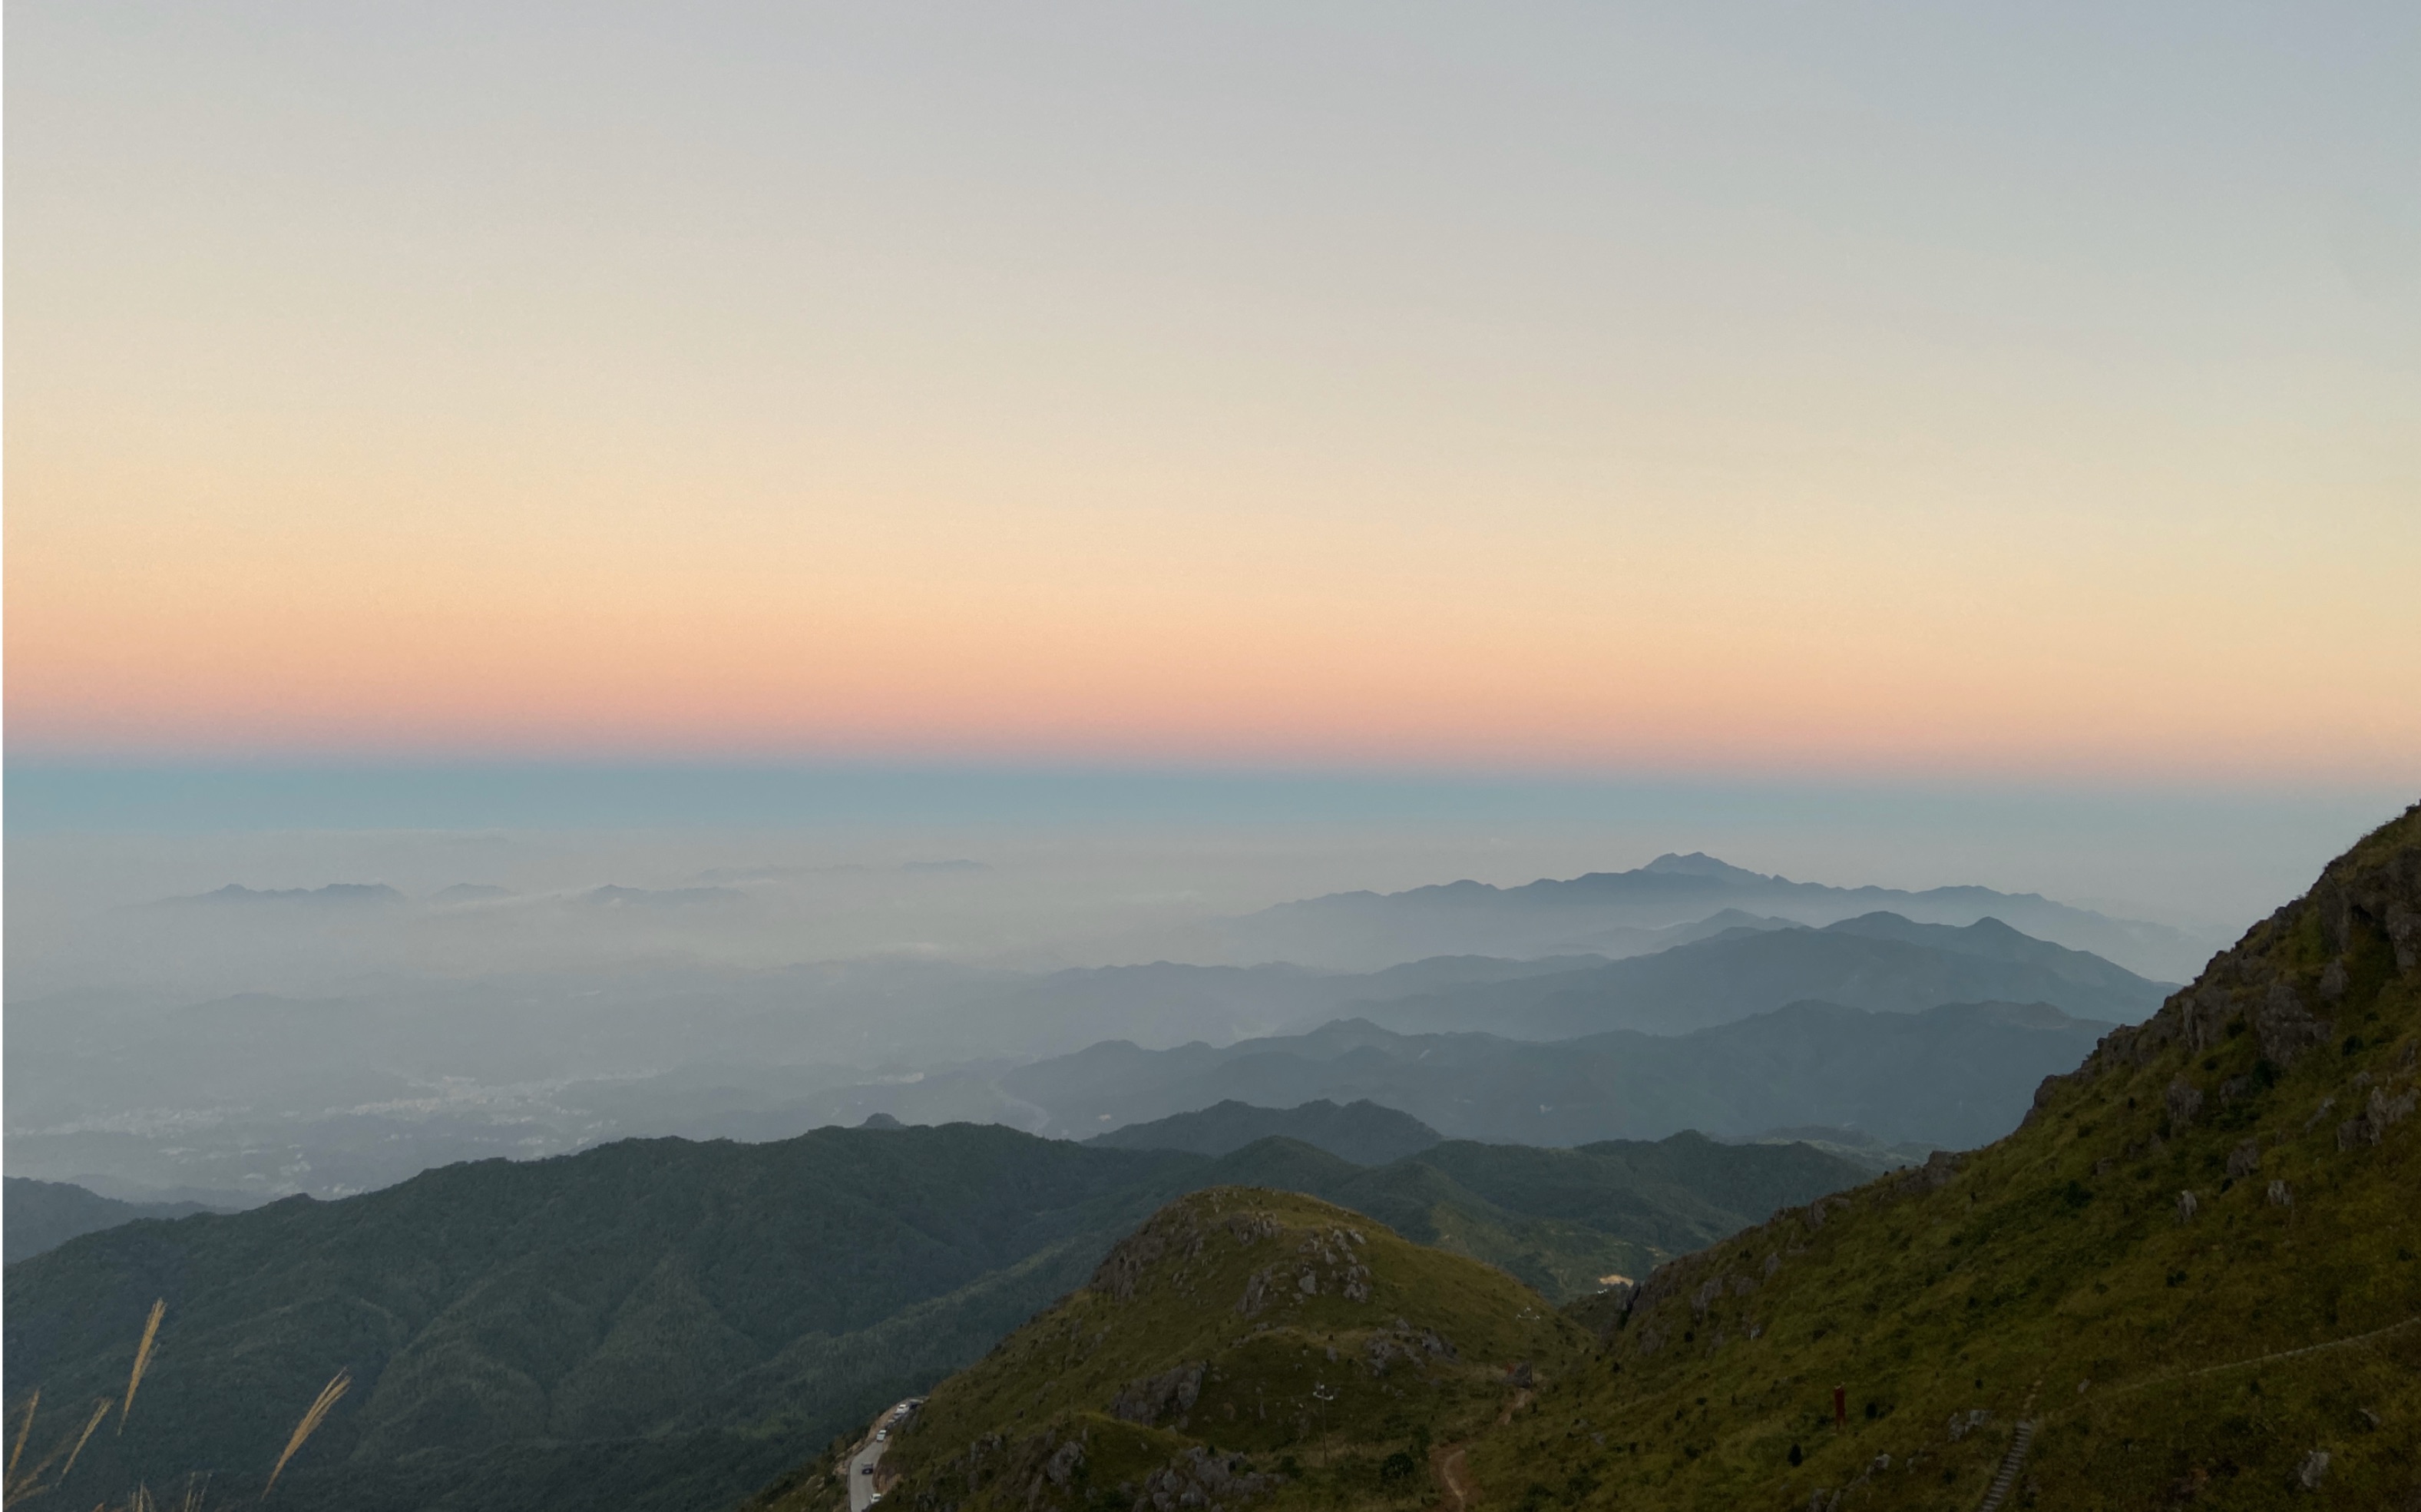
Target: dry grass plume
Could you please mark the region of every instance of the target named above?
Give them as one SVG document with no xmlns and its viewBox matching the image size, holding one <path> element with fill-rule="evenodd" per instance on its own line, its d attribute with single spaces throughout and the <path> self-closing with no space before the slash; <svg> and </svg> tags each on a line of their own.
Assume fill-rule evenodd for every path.
<svg viewBox="0 0 2421 1512">
<path fill-rule="evenodd" d="M 273 1468 L 262 1493 L 263 1502 L 289 1462 L 324 1420 L 328 1413 L 348 1390 L 351 1383 L 349 1371 L 340 1370 L 326 1385 L 297 1425 Z"/>
<path fill-rule="evenodd" d="M 156 1300 L 149 1312 L 132 1368 L 117 1432 L 121 1435 L 139 1384 L 148 1367 L 158 1331 L 164 1313 L 164 1299 Z"/>
<path fill-rule="evenodd" d="M 110 1411 L 112 1405 L 104 1399 L 97 1402 L 93 1411 L 59 1473 L 59 1479 L 63 1482 L 71 1471 L 83 1449 L 95 1432 L 103 1417 Z"/>
<path fill-rule="evenodd" d="M 17 1468 L 29 1435 L 41 1392 L 37 1388 L 27 1401 L 23 1420 L 16 1435 L 4 1475 L 0 1475 L 0 1480 L 10 1486 L 14 1484 Z"/>
</svg>

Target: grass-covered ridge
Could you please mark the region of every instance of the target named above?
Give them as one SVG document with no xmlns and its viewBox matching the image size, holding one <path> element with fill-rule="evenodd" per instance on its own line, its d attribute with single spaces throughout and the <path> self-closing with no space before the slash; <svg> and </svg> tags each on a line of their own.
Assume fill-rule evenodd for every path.
<svg viewBox="0 0 2421 1512">
<path fill-rule="evenodd" d="M 1215 1185 L 1277 1186 L 1332 1195 L 1566 1295 L 1733 1230 L 1778 1205 L 1850 1185 L 1857 1171 L 1806 1146 L 1721 1146 L 1695 1137 L 1569 1152 L 1448 1144 L 1390 1167 L 1361 1167 L 1291 1140 L 1267 1139 L 1222 1157 L 1076 1146 L 985 1126 L 828 1130 L 770 1145 L 633 1140 L 552 1161 L 459 1164 L 368 1195 L 90 1233 L 7 1269 L 8 1406 L 16 1412 L 40 1389 L 35 1442 L 72 1441 L 95 1400 L 123 1388 L 131 1348 L 155 1299 L 167 1305 L 138 1421 L 91 1440 L 57 1494 L 108 1496 L 219 1466 L 218 1495 L 252 1494 L 313 1395 L 340 1372 L 355 1383 L 281 1478 L 278 1496 L 378 1512 L 519 1512 L 567 1505 L 644 1512 L 725 1505 L 879 1408 L 946 1377 L 1087 1276 L 1113 1243 L 1173 1197 Z"/>
<path fill-rule="evenodd" d="M 2110 1035 L 2078 1072 L 2047 1082 L 2025 1128 L 1962 1161 L 1890 1177 L 1792 1211 L 1658 1270 L 1588 1370 L 1542 1393 L 1533 1410 L 1473 1450 L 1472 1466 L 1490 1504 L 1656 1507 L 1806 1506 L 1820 1489 L 1847 1507 L 1979 1505 L 2023 1420 L 2036 1425 L 2007 1505 L 2148 1507 L 2174 1504 L 2405 1506 L 2421 1496 L 2421 808 L 2375 832 L 2328 868 L 2308 895 L 2257 926 L 2144 1025 Z M 1835 1386 L 1845 1387 L 1848 1426 L 1834 1426 Z"/>
<path fill-rule="evenodd" d="M 983 1361 L 939 1387 L 885 1464 L 900 1477 L 891 1495 L 929 1512 L 1012 1505 L 1122 1512 L 1157 1491 L 1284 1507 L 1347 1501 L 1419 1505 L 1429 1498 L 1429 1452 L 1491 1425 L 1536 1381 L 1551 1379 L 1586 1356 L 1586 1334 L 1525 1287 L 1490 1266 L 1407 1241 L 1365 1216 L 1295 1192 L 1221 1187 L 1173 1203 L 1113 1250 L 1087 1284 L 1007 1339 Z"/>
</svg>

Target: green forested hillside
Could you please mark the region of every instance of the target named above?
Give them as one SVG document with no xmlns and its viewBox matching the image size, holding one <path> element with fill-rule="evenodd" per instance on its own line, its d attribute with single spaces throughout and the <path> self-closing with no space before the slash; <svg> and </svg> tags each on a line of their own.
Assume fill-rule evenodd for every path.
<svg viewBox="0 0 2421 1512">
<path fill-rule="evenodd" d="M 1185 1183 L 1195 1158 L 1086 1149 L 987 1126 L 885 1132 L 829 1130 L 769 1146 L 636 1140 L 551 1161 L 450 1166 L 369 1196 L 327 1204 L 296 1198 L 251 1212 L 94 1234 L 8 1270 L 7 1364 L 12 1403 L 39 1384 L 64 1415 L 122 1387 L 145 1311 L 156 1296 L 168 1302 L 156 1356 L 125 1434 L 97 1438 L 78 1465 L 76 1488 L 216 1470 L 222 1495 L 257 1488 L 305 1403 L 339 1369 L 357 1385 L 282 1481 L 280 1494 L 365 1507 L 565 1505 L 684 1506 L 753 1484 L 861 1409 L 961 1363 L 1085 1274 L 1110 1239 Z"/>
<path fill-rule="evenodd" d="M 691 1507 L 738 1496 L 884 1402 L 940 1380 L 1084 1278 L 1117 1239 L 1170 1197 L 1209 1185 L 1241 1183 L 1321 1192 L 1566 1296 L 1741 1226 L 1785 1200 L 1801 1201 L 1856 1180 L 1855 1168 L 1803 1146 L 1722 1146 L 1693 1140 L 1576 1152 L 1447 1145 L 1388 1167 L 1361 1167 L 1291 1140 L 1267 1140 L 1222 1157 L 1079 1146 L 984 1125 L 820 1131 L 774 1145 L 631 1141 L 553 1161 L 461 1164 L 341 1203 L 292 1199 L 253 1212 L 93 1233 L 7 1271 L 7 1370 L 10 1408 L 43 1389 L 34 1443 L 76 1431 L 96 1400 L 121 1392 L 147 1309 L 164 1298 L 166 1317 L 127 1433 L 106 1429 L 88 1443 L 66 1489 L 98 1494 L 211 1469 L 223 1495 L 257 1489 L 305 1404 L 340 1369 L 355 1385 L 286 1473 L 277 1494 L 367 1508 Z"/>
</svg>

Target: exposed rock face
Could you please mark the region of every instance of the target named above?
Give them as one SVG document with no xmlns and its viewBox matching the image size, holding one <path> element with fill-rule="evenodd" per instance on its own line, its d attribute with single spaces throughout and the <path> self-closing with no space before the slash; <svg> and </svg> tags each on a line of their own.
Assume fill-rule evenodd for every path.
<svg viewBox="0 0 2421 1512">
<path fill-rule="evenodd" d="M 1851 1205 L 1847 1197 L 1836 1195 L 1818 1199 L 1805 1209 L 1805 1224 L 1810 1230 L 1821 1230 L 1829 1212 L 1844 1209 Z"/>
<path fill-rule="evenodd" d="M 1110 1403 L 1110 1414 L 1122 1420 L 1150 1426 L 1173 1414 L 1181 1420 L 1197 1403 L 1207 1368 L 1207 1363 L 1193 1363 L 1130 1384 Z"/>
<path fill-rule="evenodd" d="M 2203 1100 L 2203 1093 L 2181 1075 L 2172 1081 L 2165 1093 L 2166 1105 L 2173 1126 L 2179 1130 L 2189 1127 L 2199 1115 Z"/>
<path fill-rule="evenodd" d="M 1366 1354 L 1373 1375 L 1385 1375 L 1392 1362 L 1399 1361 L 1417 1366 L 1433 1361 L 1452 1364 L 1460 1358 L 1456 1348 L 1434 1329 L 1414 1331 L 1405 1319 L 1398 1317 L 1389 1331 L 1373 1334 L 1366 1344 Z"/>
<path fill-rule="evenodd" d="M 1989 1410 L 1976 1409 L 1953 1415 L 1949 1420 L 1947 1436 L 1950 1442 L 1957 1442 L 1968 1433 L 1991 1422 L 1993 1415 Z"/>
<path fill-rule="evenodd" d="M 2237 1146 L 2228 1156 L 2226 1166 L 2226 1176 L 2232 1179 L 2242 1179 L 2257 1171 L 2260 1161 L 2258 1140 L 2248 1139 Z"/>
<path fill-rule="evenodd" d="M 1280 1233 L 1282 1226 L 1273 1214 L 1246 1209 L 1228 1212 L 1206 1220 L 1191 1208 L 1174 1208 L 1164 1210 L 1146 1225 L 1118 1242 L 1102 1260 L 1087 1286 L 1121 1302 L 1132 1301 L 1140 1283 L 1163 1261 L 1171 1257 L 1195 1258 L 1201 1256 L 1206 1243 L 1214 1233 L 1224 1232 L 1239 1244 L 1249 1246 Z"/>
<path fill-rule="evenodd" d="M 2188 1190 L 2179 1192 L 2176 1204 L 2177 1220 L 2180 1224 L 2192 1221 L 2198 1211 L 2199 1203 L 2195 1192 Z"/>
<path fill-rule="evenodd" d="M 1307 1235 L 1295 1258 L 1279 1260 L 1250 1276 L 1235 1309 L 1245 1317 L 1255 1317 L 1274 1300 L 1289 1290 L 1304 1297 L 1320 1295 L 1324 1280 L 1328 1288 L 1353 1302 L 1367 1302 L 1371 1294 L 1372 1272 L 1355 1252 L 1368 1242 L 1358 1229 L 1340 1227 Z"/>
<path fill-rule="evenodd" d="M 1899 1177 L 1899 1187 L 1904 1192 L 1918 1193 L 1938 1191 L 1948 1185 L 1958 1173 L 1961 1162 L 1959 1156 L 1947 1150 L 1934 1150 L 1923 1165 L 1910 1168 Z"/>
<path fill-rule="evenodd" d="M 1063 1443 L 1045 1459 L 1040 1471 L 1041 1477 L 1054 1487 L 1065 1487 L 1086 1461 L 1082 1443 L 1072 1440 Z"/>
<path fill-rule="evenodd" d="M 1196 1445 L 1148 1476 L 1133 1504 L 1133 1512 L 1178 1512 L 1181 1509 L 1224 1507 L 1257 1498 L 1274 1489 L 1279 1482 L 1277 1476 L 1249 1471 L 1242 1455 L 1220 1455 Z"/>
<path fill-rule="evenodd" d="M 2350 976 L 2342 957 L 2331 960 L 2323 969 L 2318 983 L 2318 994 L 2324 1005 L 2333 1005 L 2342 1000 L 2350 984 Z"/>
<path fill-rule="evenodd" d="M 2421 1097 L 2421 1091 L 2410 1088 L 2392 1098 L 2383 1087 L 2372 1087 L 2364 1113 L 2339 1126 L 2337 1143 L 2340 1150 L 2348 1150 L 2363 1145 L 2379 1146 L 2389 1129 L 2411 1115 Z"/>
<path fill-rule="evenodd" d="M 2308 1012 L 2295 989 L 2286 981 L 2271 981 L 2250 1018 L 2263 1055 L 2282 1068 L 2290 1064 L 2304 1050 L 2328 1042 L 2333 1032 L 2330 1024 Z"/>
<path fill-rule="evenodd" d="M 2092 1079 L 2103 1067 L 2122 1061 L 2143 1067 L 2162 1051 L 2179 1043 L 2197 1055 L 2233 1034 L 2252 1032 L 2263 1056 L 2281 1068 L 2335 1037 L 2332 1020 L 2312 1007 L 2336 1008 L 2356 990 L 2364 951 L 2388 955 L 2399 974 L 2421 970 L 2421 846 L 2405 841 L 2376 849 L 2359 848 L 2331 864 L 2301 903 L 2288 905 L 2251 927 L 2233 948 L 2217 956 L 2195 983 L 2174 994 L 2148 1021 L 2111 1033 L 2078 1071 L 2047 1080 L 2036 1098 L 2038 1110 L 2068 1082 Z M 2171 1117 L 2180 1127 L 2201 1113 L 2201 1090 L 2181 1075 L 2169 1090 Z M 2315 922 L 2323 959 L 2313 959 L 2309 935 L 2292 934 Z"/>
<path fill-rule="evenodd" d="M 2325 1477 L 2331 1459 L 2329 1453 L 2323 1450 L 2312 1450 L 2298 1470 L 2297 1482 L 2303 1489 L 2308 1491 L 2317 1490 Z"/>
</svg>

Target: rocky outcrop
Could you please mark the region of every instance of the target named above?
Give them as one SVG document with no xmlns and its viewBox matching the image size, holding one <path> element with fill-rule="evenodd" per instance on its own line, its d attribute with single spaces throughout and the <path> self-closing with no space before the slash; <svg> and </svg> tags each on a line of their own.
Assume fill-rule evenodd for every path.
<svg viewBox="0 0 2421 1512">
<path fill-rule="evenodd" d="M 2172 1127 L 2176 1130 L 2181 1130 L 2191 1126 L 2199 1115 L 2203 1100 L 2203 1094 L 2181 1075 L 2174 1077 L 2165 1091 L 2164 1098 Z"/>
<path fill-rule="evenodd" d="M 1249 1209 L 1205 1214 L 1194 1205 L 1180 1204 L 1163 1209 L 1147 1224 L 1113 1247 L 1088 1283 L 1089 1288 L 1122 1302 L 1132 1301 L 1144 1280 L 1172 1259 L 1187 1261 L 1199 1258 L 1213 1234 L 1222 1234 L 1237 1244 L 1247 1247 L 1281 1233 L 1283 1226 L 1271 1213 Z"/>
<path fill-rule="evenodd" d="M 1308 1233 L 1292 1259 L 1281 1259 L 1250 1275 L 1235 1310 L 1246 1317 L 1255 1317 L 1274 1302 L 1289 1297 L 1310 1298 L 1326 1291 L 1353 1302 L 1368 1302 L 1372 1293 L 1372 1272 L 1356 1253 L 1368 1242 L 1357 1228 L 1340 1227 Z"/>
<path fill-rule="evenodd" d="M 1197 1401 L 1208 1368 L 1207 1363 L 1192 1363 L 1130 1384 L 1109 1405 L 1110 1415 L 1126 1421 L 1152 1426 L 1170 1415 L 1176 1415 L 1181 1425 Z"/>
<path fill-rule="evenodd" d="M 2273 979 L 2258 996 L 2249 1018 L 2263 1055 L 2281 1068 L 2288 1066 L 2304 1050 L 2327 1043 L 2333 1035 L 2330 1023 L 2308 1011 L 2296 989 L 2288 981 Z"/>
<path fill-rule="evenodd" d="M 1182 1509 L 1206 1508 L 1213 1512 L 1266 1495 L 1279 1485 L 1279 1476 L 1254 1471 L 1242 1455 L 1223 1455 L 1196 1445 L 1149 1474 L 1133 1503 L 1132 1512 L 1179 1512 Z"/>
<path fill-rule="evenodd" d="M 1414 1330 L 1406 1320 L 1398 1317 L 1390 1329 L 1373 1333 L 1365 1344 L 1366 1355 L 1373 1375 L 1383 1376 L 1396 1361 L 1418 1366 L 1433 1364 L 1453 1364 L 1460 1358 L 1457 1348 L 1434 1329 Z"/>
<path fill-rule="evenodd" d="M 2391 1097 L 2384 1088 L 2372 1087 L 2363 1113 L 2340 1125 L 2337 1135 L 2338 1148 L 2348 1150 L 2365 1145 L 2375 1146 L 2381 1144 L 2388 1130 L 2411 1115 L 2421 1099 L 2421 1093 L 2412 1088 Z"/>
<path fill-rule="evenodd" d="M 2149 1021 L 2107 1035 L 2079 1071 L 2047 1079 L 2036 1096 L 2036 1115 L 2054 1100 L 2062 1085 L 2090 1079 L 2107 1065 L 2147 1066 L 2163 1052 L 2179 1046 L 2197 1057 L 2232 1036 L 2251 1032 L 2274 1073 L 2333 1039 L 2344 1014 L 2360 1012 L 2378 990 L 2382 969 L 2407 976 L 2421 970 L 2421 843 L 2414 840 L 2417 806 L 2331 864 L 2304 897 L 2257 923 L 2230 949 L 2214 958 L 2195 982 L 2172 995 Z M 2200 1091 L 2182 1076 L 2169 1089 L 2171 1119 L 2181 1126 L 2201 1114 Z"/>
<path fill-rule="evenodd" d="M 2248 1139 L 2240 1144 L 2228 1156 L 2226 1164 L 2226 1174 L 2231 1180 L 2241 1180 L 2257 1172 L 2260 1162 L 2259 1145 L 2257 1139 Z"/>
<path fill-rule="evenodd" d="M 1906 1194 L 1920 1194 L 1941 1190 L 1948 1185 L 1958 1173 L 1961 1164 L 1960 1157 L 1949 1150 L 1934 1150 L 1923 1165 L 1911 1167 L 1897 1178 L 1897 1189 Z"/>
</svg>

